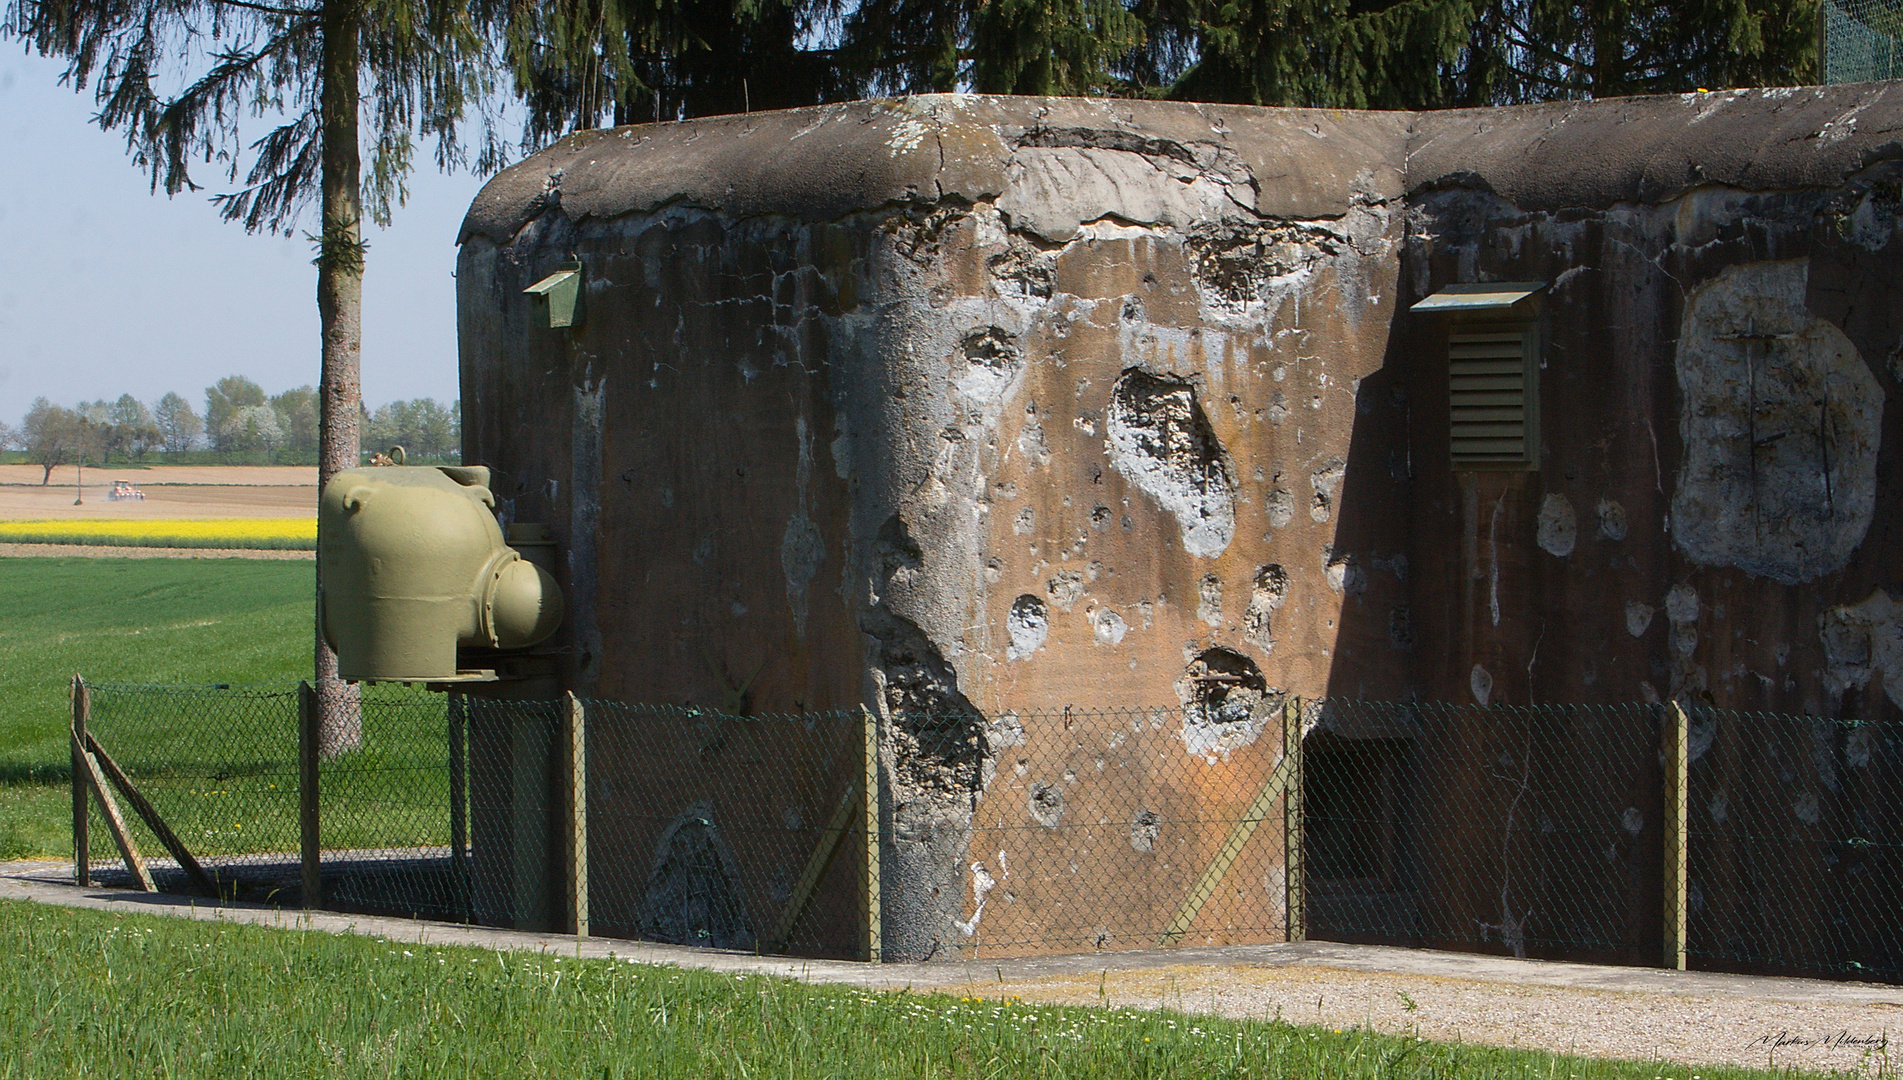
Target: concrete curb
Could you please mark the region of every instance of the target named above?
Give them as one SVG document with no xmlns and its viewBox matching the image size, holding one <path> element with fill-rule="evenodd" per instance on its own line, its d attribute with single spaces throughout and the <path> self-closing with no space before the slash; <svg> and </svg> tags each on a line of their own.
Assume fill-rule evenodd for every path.
<svg viewBox="0 0 1903 1080">
<path fill-rule="evenodd" d="M 725 972 L 745 972 L 872 989 L 955 990 L 980 984 L 1178 967 L 1313 967 L 1355 972 L 1410 975 L 1516 986 L 1808 1004 L 1903 1006 L 1903 987 L 1857 983 L 1523 960 L 1391 947 L 1317 942 L 1245 946 L 1196 947 L 988 961 L 873 965 L 856 962 L 796 959 L 606 938 L 583 938 L 390 917 L 295 911 L 173 894 L 79 887 L 70 884 L 71 864 L 0 862 L 0 897 L 123 914 L 149 914 L 251 925 L 365 935 L 403 942 L 442 944 L 598 958 Z"/>
</svg>

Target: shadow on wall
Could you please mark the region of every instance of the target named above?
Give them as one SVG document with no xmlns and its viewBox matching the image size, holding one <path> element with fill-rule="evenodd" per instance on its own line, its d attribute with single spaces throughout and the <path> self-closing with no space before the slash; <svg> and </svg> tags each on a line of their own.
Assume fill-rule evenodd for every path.
<svg viewBox="0 0 1903 1080">
<path fill-rule="evenodd" d="M 1412 367 L 1433 361 L 1424 351 L 1427 340 L 1406 310 L 1414 298 L 1403 295 L 1393 309 L 1383 367 L 1360 380 L 1346 459 L 1323 463 L 1309 483 L 1316 491 L 1296 510 L 1333 523 L 1333 542 L 1318 553 L 1331 604 L 1338 606 L 1325 694 L 1331 703 L 1310 719 L 1304 743 L 1307 930 L 1314 939 L 1424 945 L 1422 899 L 1434 895 L 1423 879 L 1413 811 L 1416 737 L 1405 710 L 1344 709 L 1333 706 L 1332 698 L 1405 703 L 1417 695 L 1420 646 L 1411 601 L 1411 578 L 1417 571 L 1410 526 L 1415 477 L 1410 436 L 1420 410 L 1410 396 Z"/>
<path fill-rule="evenodd" d="M 1383 370 L 1362 382 L 1329 559 L 1342 610 L 1325 711 L 1310 739 L 1310 922 L 1313 935 L 1619 963 L 1657 963 L 1662 945 L 1663 788 L 1656 758 L 1662 699 L 1823 717 L 1801 755 L 1765 739 L 1693 740 L 1692 773 L 1711 793 L 1693 804 L 1692 956 L 1773 956 L 1751 944 L 1776 930 L 1790 940 L 1824 940 L 1833 926 L 1895 922 L 1869 884 L 1895 877 L 1885 857 L 1896 834 L 1866 741 L 1895 722 L 1891 597 L 1898 530 L 1886 527 L 1903 471 L 1879 463 L 1898 446 L 1898 411 L 1881 409 L 1903 372 L 1889 357 L 1903 328 L 1886 298 L 1903 245 L 1859 242 L 1816 223 L 1822 194 L 1728 195 L 1692 205 L 1610 210 L 1581 226 L 1488 210 L 1464 224 L 1452 220 L 1479 196 L 1443 192 L 1425 197 L 1423 212 L 1451 223 L 1404 258 L 1402 297 Z M 1449 459 L 1446 330 L 1404 312 L 1431 284 L 1474 275 L 1459 253 L 1483 253 L 1482 276 L 1555 283 L 1543 320 L 1543 458 L 1537 472 L 1455 471 Z M 1814 945 L 1825 965 L 1871 964 L 1870 944 Z M 1564 823 L 1568 813 L 1615 841 L 1582 850 Z M 1748 856 L 1747 828 L 1780 838 L 1775 858 Z M 1509 721 L 1531 705 L 1552 720 L 1529 739 Z M 1333 707 L 1357 699 L 1462 706 L 1384 710 Z M 1705 244 L 1689 239 L 1730 227 L 1728 214 L 1767 223 Z M 1540 939 L 1599 942 L 1598 946 L 1540 951 Z M 1492 241 L 1509 228 L 1523 231 L 1508 257 Z"/>
<path fill-rule="evenodd" d="M 1499 615 L 1502 584 L 1519 592 L 1538 589 L 1533 512 L 1541 489 L 1539 472 L 1454 471 L 1449 458 L 1447 329 L 1439 320 L 1407 314 L 1414 295 L 1398 305 L 1383 368 L 1361 381 L 1325 579 L 1341 608 L 1325 706 L 1307 737 L 1310 934 L 1322 938 L 1629 964 L 1657 958 L 1660 893 L 1657 776 L 1640 761 L 1654 742 L 1653 711 L 1642 706 L 1570 716 L 1527 713 L 1535 671 L 1476 661 L 1495 650 L 1536 656 L 1543 627 L 1523 626 L 1525 612 L 1554 598 L 1528 595 Z M 1622 820 L 1654 826 L 1609 834 L 1617 856 L 1609 866 L 1602 847 L 1585 850 L 1627 806 L 1648 808 Z M 1619 803 L 1603 814 L 1567 803 L 1567 794 L 1589 790 Z M 1574 812 L 1591 818 L 1581 829 L 1566 824 Z"/>
</svg>

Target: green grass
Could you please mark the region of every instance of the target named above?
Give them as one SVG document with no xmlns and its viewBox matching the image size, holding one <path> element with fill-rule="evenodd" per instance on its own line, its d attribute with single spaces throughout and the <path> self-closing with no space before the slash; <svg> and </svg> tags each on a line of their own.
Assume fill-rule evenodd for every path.
<svg viewBox="0 0 1903 1080">
<path fill-rule="evenodd" d="M 315 519 L 303 518 L 278 518 L 226 519 L 181 519 L 0 521 L 0 543 L 161 548 L 316 550 Z"/>
<path fill-rule="evenodd" d="M 64 784 L 54 785 L 38 782 L 0 782 L 0 861 L 69 855 L 71 848 L 71 804 L 69 791 Z"/>
<path fill-rule="evenodd" d="M 0 857 L 70 856 L 68 773 L 68 681 L 76 671 L 96 683 L 292 685 L 310 672 L 313 563 L 292 561 L 53 558 L 0 559 L 0 853 Z"/>
<path fill-rule="evenodd" d="M 1294 1078 L 1316 1080 L 1688 1080 L 1692 1070 L 1674 1064 L 1605 1062 L 1539 1052 L 1441 1044 L 1356 1030 L 1338 1032 L 1274 1021 L 1239 1022 L 1166 1011 L 1047 1006 L 922 994 L 875 992 L 598 960 L 395 943 L 379 939 L 64 909 L 19 902 L 0 904 L 0 1077 L 165 1076 L 192 1077 L 837 1077 Z M 1700 1080 L 1739 1080 L 1799 1074 L 1701 1066 Z"/>
</svg>

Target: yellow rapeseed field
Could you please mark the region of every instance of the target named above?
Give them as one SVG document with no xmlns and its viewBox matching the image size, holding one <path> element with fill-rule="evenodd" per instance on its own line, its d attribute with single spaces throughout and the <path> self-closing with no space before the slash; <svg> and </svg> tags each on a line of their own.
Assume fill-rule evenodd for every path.
<svg viewBox="0 0 1903 1080">
<path fill-rule="evenodd" d="M 68 520 L 0 521 L 0 542 L 156 547 L 315 549 L 316 521 L 308 518 L 255 518 L 251 519 L 156 520 Z"/>
</svg>

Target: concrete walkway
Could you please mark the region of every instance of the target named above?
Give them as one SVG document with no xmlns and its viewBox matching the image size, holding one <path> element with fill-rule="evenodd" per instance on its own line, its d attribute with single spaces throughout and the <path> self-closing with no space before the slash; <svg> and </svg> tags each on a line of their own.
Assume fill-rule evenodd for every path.
<svg viewBox="0 0 1903 1080">
<path fill-rule="evenodd" d="M 73 886 L 70 864 L 0 863 L 0 897 L 88 909 L 374 936 L 394 941 L 461 945 L 787 977 L 808 982 L 1068 1002 L 1143 1005 L 1343 1027 L 1360 1024 L 1391 1032 L 1613 1057 L 1875 1072 L 1880 1056 L 1870 1049 L 1894 1027 L 1903 1035 L 1903 987 L 1510 959 L 1410 949 L 1317 942 L 1102 953 L 1027 959 L 883 965 L 774 957 L 634 941 L 491 929 L 400 918 L 294 911 L 183 896 Z"/>
</svg>

